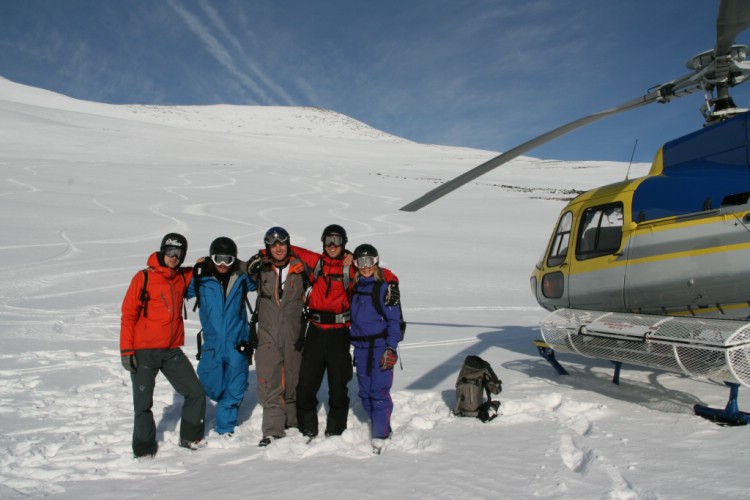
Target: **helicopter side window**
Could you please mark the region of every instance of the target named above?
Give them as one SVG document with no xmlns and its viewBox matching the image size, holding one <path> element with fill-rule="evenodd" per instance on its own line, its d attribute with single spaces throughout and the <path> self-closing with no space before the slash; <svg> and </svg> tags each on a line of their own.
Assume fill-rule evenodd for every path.
<svg viewBox="0 0 750 500">
<path fill-rule="evenodd" d="M 561 218 L 556 229 L 546 264 L 550 267 L 558 266 L 564 262 L 568 252 L 570 241 L 570 236 L 572 225 L 573 216 L 570 212 L 566 212 Z"/>
<path fill-rule="evenodd" d="M 622 239 L 623 213 L 622 203 L 617 203 L 593 207 L 585 210 L 582 217 L 576 253 L 577 260 L 585 260 L 590 258 L 613 254 L 620 248 Z"/>
</svg>

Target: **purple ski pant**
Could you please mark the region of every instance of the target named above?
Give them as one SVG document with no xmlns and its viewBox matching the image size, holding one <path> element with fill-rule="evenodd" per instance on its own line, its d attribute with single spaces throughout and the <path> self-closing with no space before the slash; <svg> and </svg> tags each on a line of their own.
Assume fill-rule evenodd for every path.
<svg viewBox="0 0 750 500">
<path fill-rule="evenodd" d="M 358 394 L 372 424 L 372 438 L 386 438 L 390 436 L 391 430 L 390 420 L 393 407 L 390 391 L 393 381 L 393 369 L 387 370 L 381 370 L 379 363 L 386 346 L 375 345 L 372 353 L 373 359 L 370 374 L 367 369 L 370 352 L 369 347 L 355 347 L 354 354 L 357 377 L 359 389 Z"/>
</svg>

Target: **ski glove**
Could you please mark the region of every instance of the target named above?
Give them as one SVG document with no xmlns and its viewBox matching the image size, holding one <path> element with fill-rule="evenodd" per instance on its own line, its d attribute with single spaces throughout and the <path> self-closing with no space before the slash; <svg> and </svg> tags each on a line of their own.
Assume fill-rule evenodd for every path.
<svg viewBox="0 0 750 500">
<path fill-rule="evenodd" d="M 304 349 L 305 339 L 304 335 L 300 335 L 296 341 L 295 340 L 294 347 L 295 351 L 300 352 Z"/>
<path fill-rule="evenodd" d="M 211 263 L 210 256 L 200 257 L 202 258 L 197 259 L 196 263 L 194 267 L 194 273 L 202 277 L 207 277 L 213 275 L 212 269 L 214 268 L 209 264 Z"/>
<path fill-rule="evenodd" d="M 129 355 L 125 355 L 121 356 L 121 361 L 123 368 L 130 372 L 134 374 L 137 370 L 137 361 L 134 354 Z"/>
<path fill-rule="evenodd" d="M 399 287 L 397 282 L 392 282 L 388 284 L 388 288 L 385 297 L 385 305 L 390 306 L 395 306 L 399 304 L 400 300 L 400 292 Z"/>
<path fill-rule="evenodd" d="M 387 347 L 382 356 L 380 362 L 380 367 L 383 371 L 392 369 L 395 365 L 397 361 L 398 357 L 396 351 L 391 347 Z"/>
<path fill-rule="evenodd" d="M 259 252 L 249 258 L 247 268 L 247 274 L 249 275 L 253 274 L 257 274 L 260 270 L 262 263 L 263 255 Z"/>
</svg>

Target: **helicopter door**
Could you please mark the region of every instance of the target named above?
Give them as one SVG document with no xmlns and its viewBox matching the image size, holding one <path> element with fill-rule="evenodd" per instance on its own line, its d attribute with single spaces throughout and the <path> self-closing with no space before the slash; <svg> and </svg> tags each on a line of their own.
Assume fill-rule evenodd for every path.
<svg viewBox="0 0 750 500">
<path fill-rule="evenodd" d="M 575 243 L 575 258 L 570 260 L 570 267 L 568 279 L 568 296 L 571 308 L 581 308 L 608 311 L 622 311 L 624 306 L 624 282 L 626 270 L 621 249 L 623 237 L 623 203 L 615 202 L 589 207 L 582 210 Z"/>
</svg>

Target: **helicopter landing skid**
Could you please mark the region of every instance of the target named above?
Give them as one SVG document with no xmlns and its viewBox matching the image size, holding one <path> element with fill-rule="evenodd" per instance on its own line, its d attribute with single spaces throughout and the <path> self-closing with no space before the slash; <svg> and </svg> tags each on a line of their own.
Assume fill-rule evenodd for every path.
<svg viewBox="0 0 750 500">
<path fill-rule="evenodd" d="M 700 405 L 694 405 L 694 413 L 699 416 L 707 419 L 719 425 L 726 426 L 735 426 L 746 425 L 750 423 L 750 414 L 740 411 L 738 407 L 738 394 L 739 384 L 728 382 L 724 383 L 730 387 L 730 395 L 728 403 L 724 409 L 711 408 Z"/>
<path fill-rule="evenodd" d="M 554 350 L 545 342 L 542 340 L 535 340 L 534 343 L 538 350 L 540 355 L 546 359 L 558 373 L 560 375 L 568 375 L 568 373 L 560 363 L 556 359 Z"/>
<path fill-rule="evenodd" d="M 542 357 L 545 358 L 558 373 L 560 375 L 569 375 L 565 369 L 556 358 L 554 349 L 542 340 L 534 340 L 533 342 Z M 622 365 L 622 362 L 618 361 L 610 361 L 615 365 L 615 369 L 613 377 L 612 383 L 619 385 L 620 374 Z"/>
</svg>

